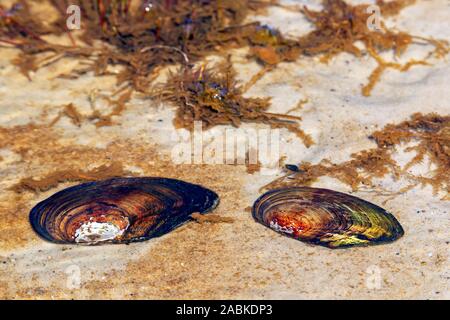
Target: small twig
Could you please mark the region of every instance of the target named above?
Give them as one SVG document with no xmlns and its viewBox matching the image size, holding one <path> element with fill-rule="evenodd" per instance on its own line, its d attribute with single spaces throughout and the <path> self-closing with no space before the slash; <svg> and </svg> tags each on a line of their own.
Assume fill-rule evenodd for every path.
<svg viewBox="0 0 450 320">
<path fill-rule="evenodd" d="M 259 71 L 254 75 L 252 77 L 242 88 L 242 93 L 244 93 L 246 92 L 258 81 L 267 73 L 271 71 L 276 67 L 272 65 L 268 65 L 263 68 L 263 69 Z"/>
<path fill-rule="evenodd" d="M 182 55 L 184 59 L 186 64 L 189 64 L 189 60 L 187 54 L 185 53 L 180 49 L 175 47 L 162 45 L 156 45 L 152 46 L 149 46 L 142 49 L 141 50 L 141 51 L 139 52 L 144 53 L 153 49 L 167 49 L 176 51 Z"/>
<path fill-rule="evenodd" d="M 13 40 L 5 39 L 0 39 L 0 43 L 1 42 L 15 46 L 20 46 L 23 44 L 18 42 L 17 42 Z"/>
</svg>

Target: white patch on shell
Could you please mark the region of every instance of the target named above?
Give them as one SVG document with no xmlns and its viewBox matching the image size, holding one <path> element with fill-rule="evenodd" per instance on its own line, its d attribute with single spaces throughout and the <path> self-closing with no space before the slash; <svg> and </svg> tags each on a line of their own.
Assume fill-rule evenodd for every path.
<svg viewBox="0 0 450 320">
<path fill-rule="evenodd" d="M 285 227 L 281 226 L 275 221 L 270 221 L 270 228 L 274 229 L 276 231 L 285 233 L 289 234 L 293 234 L 294 232 L 294 231 L 292 227 Z"/>
<path fill-rule="evenodd" d="M 78 228 L 75 233 L 75 242 L 80 243 L 89 243 L 93 244 L 105 241 L 112 240 L 122 235 L 128 227 L 128 225 L 123 229 L 121 229 L 116 225 L 110 222 L 106 222 L 102 223 L 89 221 L 85 223 Z"/>
</svg>

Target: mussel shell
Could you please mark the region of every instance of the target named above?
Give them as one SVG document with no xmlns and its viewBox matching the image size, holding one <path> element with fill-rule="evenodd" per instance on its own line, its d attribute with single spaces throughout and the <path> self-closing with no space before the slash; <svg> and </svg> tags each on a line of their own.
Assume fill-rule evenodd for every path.
<svg viewBox="0 0 450 320">
<path fill-rule="evenodd" d="M 270 191 L 262 195 L 254 204 L 252 214 L 255 220 L 268 227 L 278 232 L 301 241 L 307 242 L 331 248 L 343 248 L 353 246 L 360 246 L 384 243 L 394 241 L 404 234 L 402 227 L 392 214 L 369 202 L 350 195 L 330 190 L 306 187 L 289 187 Z"/>
<path fill-rule="evenodd" d="M 219 201 L 218 194 L 201 186 L 173 179 L 144 177 L 137 178 L 118 178 L 81 184 L 62 190 L 36 205 L 31 211 L 29 216 L 32 227 L 42 238 L 55 243 L 76 243 L 85 244 L 124 243 L 147 240 L 167 233 L 190 219 L 190 215 L 195 212 L 205 213 L 215 208 Z"/>
</svg>

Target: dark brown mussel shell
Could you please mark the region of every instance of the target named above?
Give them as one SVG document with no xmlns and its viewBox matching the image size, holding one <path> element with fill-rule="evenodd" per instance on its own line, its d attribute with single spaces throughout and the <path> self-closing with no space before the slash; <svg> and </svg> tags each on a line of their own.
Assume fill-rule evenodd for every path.
<svg viewBox="0 0 450 320">
<path fill-rule="evenodd" d="M 108 243 L 126 243 L 145 240 L 165 234 L 189 220 L 192 212 L 205 213 L 213 209 L 218 205 L 219 199 L 217 194 L 201 186 L 173 179 L 144 177 L 137 178 L 118 178 L 81 184 L 62 190 L 36 205 L 30 212 L 30 221 L 33 228 L 42 238 L 55 243 L 99 244 Z"/>
<path fill-rule="evenodd" d="M 342 248 L 354 246 L 363 246 L 391 242 L 401 237 L 404 233 L 403 229 L 394 216 L 380 207 L 359 198 L 346 194 L 330 190 L 306 187 L 293 187 L 269 191 L 261 196 L 254 204 L 252 214 L 255 220 L 268 227 L 278 232 L 298 240 L 331 248 Z"/>
</svg>

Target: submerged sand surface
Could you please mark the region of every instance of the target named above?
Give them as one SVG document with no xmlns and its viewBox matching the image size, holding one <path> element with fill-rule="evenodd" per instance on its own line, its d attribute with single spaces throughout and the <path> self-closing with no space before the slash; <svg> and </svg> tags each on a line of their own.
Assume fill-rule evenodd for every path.
<svg viewBox="0 0 450 320">
<path fill-rule="evenodd" d="M 77 61 L 65 60 L 35 72 L 30 82 L 9 62 L 18 52 L 10 48 L 0 48 L 0 126 L 4 128 L 0 135 L 0 298 L 49 298 L 102 299 L 106 298 L 181 299 L 251 299 L 255 298 L 288 299 L 326 298 L 413 299 L 449 299 L 450 271 L 449 256 L 450 204 L 442 200 L 443 194 L 433 195 L 432 189 L 419 187 L 391 198 L 363 189 L 353 194 L 382 206 L 395 215 L 405 229 L 405 236 L 394 243 L 378 246 L 337 250 L 308 245 L 280 235 L 254 222 L 248 208 L 260 194 L 259 188 L 280 175 L 281 170 L 249 173 L 244 166 L 195 164 L 175 165 L 170 154 L 177 142 L 173 137 L 173 108 L 138 97 L 133 98 L 116 125 L 98 128 L 87 120 L 78 126 L 64 116 L 52 127 L 48 126 L 66 104 L 72 103 L 86 116 L 90 111 L 88 96 L 93 90 L 108 95 L 116 90 L 114 77 L 95 78 L 91 73 L 76 80 L 63 80 L 55 77 L 74 67 Z M 260 80 L 246 95 L 273 98 L 272 112 L 286 112 L 303 99 L 309 99 L 303 109 L 291 113 L 303 117 L 302 127 L 316 142 L 308 149 L 298 138 L 286 131 L 281 131 L 281 147 L 286 163 L 317 162 L 325 158 L 338 162 L 348 159 L 351 153 L 375 146 L 366 136 L 388 123 L 399 123 L 416 112 L 448 115 L 450 110 L 450 61 L 443 60 L 430 67 L 418 66 L 405 73 L 388 69 L 370 97 L 363 97 L 360 92 L 375 64 L 368 56 L 359 59 L 347 54 L 340 54 L 326 65 L 313 58 L 303 58 L 293 63 L 284 63 Z M 221 197 L 221 204 L 213 213 L 233 220 L 226 223 L 191 222 L 163 237 L 129 245 L 110 245 L 93 247 L 57 245 L 43 241 L 31 229 L 28 222 L 28 211 L 38 202 L 73 183 L 64 183 L 44 192 L 15 192 L 9 189 L 21 179 L 28 177 L 42 178 L 57 170 L 91 169 L 118 161 L 128 171 L 141 176 L 166 176 L 201 184 L 216 191 Z M 413 34 L 450 40 L 450 3 L 444 0 L 421 1 L 405 10 L 390 23 Z M 309 25 L 302 15 L 275 8 L 263 19 L 295 36 L 307 32 Z M 261 69 L 257 64 L 246 62 L 245 50 L 235 50 L 232 59 L 243 83 Z M 350 188 L 328 177 L 313 185 L 350 193 Z M 388 178 L 378 181 L 385 190 L 397 191 L 406 183 Z M 413 45 L 407 55 L 420 58 L 430 49 Z M 405 163 L 415 155 L 399 151 L 397 161 Z M 423 172 L 430 170 L 425 160 L 423 165 L 410 169 Z M 247 128 L 263 128 L 256 125 L 246 125 Z M 300 1 L 307 4 L 318 4 L 312 1 Z"/>
</svg>

